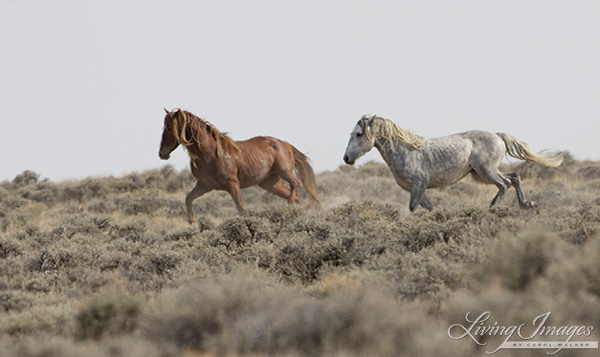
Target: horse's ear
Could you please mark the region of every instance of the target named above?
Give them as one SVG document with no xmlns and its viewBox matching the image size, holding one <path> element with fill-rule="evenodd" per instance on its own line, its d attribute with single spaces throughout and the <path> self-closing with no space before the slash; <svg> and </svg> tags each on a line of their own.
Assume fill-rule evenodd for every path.
<svg viewBox="0 0 600 357">
<path fill-rule="evenodd" d="M 165 108 L 163 108 L 166 113 L 166 114 L 170 114 L 170 112 Z"/>
<path fill-rule="evenodd" d="M 369 126 L 371 126 L 373 120 L 375 119 L 376 115 L 377 114 L 374 114 L 368 119 L 367 124 Z"/>
</svg>

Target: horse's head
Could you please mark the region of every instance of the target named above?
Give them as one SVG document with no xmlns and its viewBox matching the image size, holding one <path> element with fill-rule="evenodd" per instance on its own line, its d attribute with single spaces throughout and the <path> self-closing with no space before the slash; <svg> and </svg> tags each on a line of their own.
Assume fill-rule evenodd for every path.
<svg viewBox="0 0 600 357">
<path fill-rule="evenodd" d="M 169 160 L 171 152 L 175 150 L 179 146 L 180 142 L 180 135 L 178 131 L 180 117 L 181 111 L 179 110 L 171 112 L 165 109 L 166 115 L 165 114 L 164 124 L 161 142 L 159 152 L 159 157 L 163 160 Z"/>
<path fill-rule="evenodd" d="M 343 159 L 346 164 L 353 165 L 357 159 L 372 149 L 375 143 L 374 135 L 372 135 L 371 127 L 373 120 L 376 116 L 374 115 L 364 115 L 358 122 L 351 133 L 350 137 Z"/>
</svg>

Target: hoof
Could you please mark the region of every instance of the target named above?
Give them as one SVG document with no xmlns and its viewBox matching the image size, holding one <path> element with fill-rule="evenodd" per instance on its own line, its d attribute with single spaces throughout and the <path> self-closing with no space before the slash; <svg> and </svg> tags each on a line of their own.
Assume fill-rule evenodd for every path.
<svg viewBox="0 0 600 357">
<path fill-rule="evenodd" d="M 528 201 L 520 204 L 520 207 L 523 209 L 530 209 L 538 207 L 537 203 L 536 203 L 532 201 Z"/>
<path fill-rule="evenodd" d="M 529 206 L 530 204 L 530 208 L 537 208 L 538 206 L 538 204 L 536 202 L 530 201 Z"/>
</svg>

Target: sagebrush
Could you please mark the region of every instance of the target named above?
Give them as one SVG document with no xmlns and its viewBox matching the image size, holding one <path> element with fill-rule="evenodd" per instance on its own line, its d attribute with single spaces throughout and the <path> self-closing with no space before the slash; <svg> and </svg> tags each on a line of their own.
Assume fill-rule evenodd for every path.
<svg viewBox="0 0 600 357">
<path fill-rule="evenodd" d="M 316 175 L 324 210 L 311 210 L 306 203 L 293 207 L 258 189 L 244 190 L 249 212 L 240 216 L 227 193 L 213 192 L 194 202 L 199 221 L 190 227 L 185 220 L 184 195 L 195 185 L 190 173 L 169 167 L 117 177 L 93 177 L 77 181 L 53 182 L 30 170 L 0 184 L 0 356 L 174 356 L 205 353 L 215 355 L 429 356 L 484 355 L 489 349 L 466 339 L 455 341 L 448 336 L 448 326 L 465 320 L 466 312 L 491 311 L 501 324 L 529 323 L 532 318 L 551 310 L 554 324 L 600 326 L 600 265 L 596 262 L 600 251 L 600 163 L 567 159 L 562 167 L 553 170 L 527 163 L 510 167 L 521 174 L 526 193 L 540 205 L 534 210 L 519 210 L 514 194 L 508 194 L 496 208 L 487 207 L 496 189 L 467 180 L 429 193 L 436 210 L 408 213 L 408 194 L 397 187 L 386 165 L 372 162 Z M 519 351 L 517 355 L 539 355 L 540 351 Z M 488 338 L 489 345 L 496 345 L 494 337 Z"/>
</svg>

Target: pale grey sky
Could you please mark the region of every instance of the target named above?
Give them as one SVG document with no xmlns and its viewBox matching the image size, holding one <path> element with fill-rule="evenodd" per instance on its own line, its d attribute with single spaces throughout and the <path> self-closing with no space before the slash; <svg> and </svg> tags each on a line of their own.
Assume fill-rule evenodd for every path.
<svg viewBox="0 0 600 357">
<path fill-rule="evenodd" d="M 377 113 L 423 136 L 432 137 L 473 129 L 507 132 L 529 143 L 535 149 L 565 149 L 580 159 L 600 159 L 597 137 L 600 124 L 600 6 L 599 0 L 437 1 L 162 1 L 0 0 L 0 180 L 10 179 L 27 168 L 53 180 L 121 174 L 164 166 L 157 156 L 164 114 L 163 108 L 182 107 L 206 119 L 238 140 L 257 135 L 273 135 L 291 143 L 310 156 L 317 172 L 341 166 L 343 153 L 354 123 L 365 113 Z M 179 148 L 169 162 L 179 169 L 188 167 L 187 155 Z M 375 151 L 358 162 L 380 157 Z"/>
</svg>

